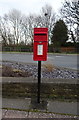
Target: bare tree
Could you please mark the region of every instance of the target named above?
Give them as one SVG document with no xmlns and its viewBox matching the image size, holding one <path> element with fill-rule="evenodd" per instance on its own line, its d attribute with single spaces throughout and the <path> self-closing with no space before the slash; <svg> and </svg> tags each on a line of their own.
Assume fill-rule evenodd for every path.
<svg viewBox="0 0 79 120">
<path fill-rule="evenodd" d="M 8 15 L 8 18 L 10 22 L 12 29 L 13 27 L 13 33 L 14 31 L 13 35 L 14 33 L 14 44 L 17 43 L 17 45 L 20 39 L 21 30 L 20 32 L 21 23 L 22 19 L 21 12 L 15 9 L 14 9 L 10 11 Z"/>
<path fill-rule="evenodd" d="M 24 43 L 26 44 L 30 43 L 33 44 L 33 33 L 34 27 L 48 27 L 49 33 L 49 43 L 51 40 L 52 30 L 56 19 L 55 14 L 56 13 L 52 12 L 52 7 L 49 5 L 47 5 L 43 7 L 41 11 L 41 14 L 38 15 L 32 14 L 28 16 L 26 16 L 22 14 L 21 13 L 21 12 L 15 9 L 12 9 L 9 13 L 4 15 L 4 17 L 0 18 L 0 33 L 2 37 L 5 44 L 18 44 L 22 42 L 24 45 Z"/>
<path fill-rule="evenodd" d="M 28 39 L 31 40 L 31 44 L 33 44 L 33 31 L 36 23 L 35 22 L 35 15 L 29 15 L 28 18 Z"/>
<path fill-rule="evenodd" d="M 60 12 L 62 16 L 68 25 L 70 26 L 70 33 L 74 42 L 76 42 L 79 41 L 79 34 L 78 34 L 79 33 L 79 0 L 74 2 L 74 1 L 71 1 L 72 2 L 65 0 L 64 4 L 63 5 L 61 10 L 61 12 Z M 74 33 L 73 33 L 73 30 L 74 30 Z M 76 26 L 76 27 L 75 26 Z M 74 35 L 75 34 L 75 35 Z"/>
<path fill-rule="evenodd" d="M 9 28 L 7 24 L 7 16 L 5 21 L 5 17 L 2 18 L 1 16 L 0 18 L 0 35 L 2 39 L 2 44 L 7 45 L 8 43 L 8 36 L 9 30 L 8 32 Z"/>
<path fill-rule="evenodd" d="M 43 26 L 48 28 L 49 38 L 49 43 L 51 43 L 51 40 L 52 32 L 56 19 L 56 17 L 55 12 L 52 11 L 52 7 L 51 6 L 46 4 L 42 9 L 42 24 Z"/>
<path fill-rule="evenodd" d="M 24 39 L 24 44 L 26 45 L 27 44 L 28 34 L 28 21 L 26 16 L 24 14 L 22 17 L 21 28 L 22 33 L 21 31 L 22 35 L 22 40 L 21 43 Z"/>
</svg>

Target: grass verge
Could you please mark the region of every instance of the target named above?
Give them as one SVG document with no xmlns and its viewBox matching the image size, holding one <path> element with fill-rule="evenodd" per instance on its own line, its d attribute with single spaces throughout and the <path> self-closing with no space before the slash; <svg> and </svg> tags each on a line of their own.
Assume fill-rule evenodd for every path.
<svg viewBox="0 0 79 120">
<path fill-rule="evenodd" d="M 41 88 L 40 95 L 41 93 L 41 98 L 56 100 L 67 101 L 71 101 L 69 102 L 73 101 L 77 101 L 79 100 L 78 97 L 78 93 L 79 89 L 78 85 L 74 84 L 60 84 L 50 83 L 52 84 L 48 83 L 43 83 L 41 84 Z M 3 83 L 2 86 L 2 94 L 3 98 L 24 98 L 28 97 L 29 98 L 38 96 L 37 95 L 37 83 Z"/>
</svg>

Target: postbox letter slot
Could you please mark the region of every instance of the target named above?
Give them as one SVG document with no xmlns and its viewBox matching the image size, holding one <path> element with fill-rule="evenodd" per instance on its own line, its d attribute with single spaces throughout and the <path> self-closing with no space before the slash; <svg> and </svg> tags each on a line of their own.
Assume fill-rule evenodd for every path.
<svg viewBox="0 0 79 120">
<path fill-rule="evenodd" d="M 40 34 L 36 33 L 33 35 L 35 35 L 39 36 L 37 35 L 41 36 L 45 36 L 47 34 L 43 33 L 45 34 L 41 33 L 38 33 Z"/>
</svg>

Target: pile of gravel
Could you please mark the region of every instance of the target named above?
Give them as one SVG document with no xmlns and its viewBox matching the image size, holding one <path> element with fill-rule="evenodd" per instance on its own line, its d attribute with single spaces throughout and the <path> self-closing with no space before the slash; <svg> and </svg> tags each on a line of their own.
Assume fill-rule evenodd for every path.
<svg viewBox="0 0 79 120">
<path fill-rule="evenodd" d="M 55 68 L 51 70 L 53 71 L 49 71 L 45 69 L 42 67 L 42 71 L 41 74 L 42 72 L 41 77 L 44 78 L 57 78 L 66 79 L 70 79 L 79 78 L 79 74 L 76 70 L 72 70 L 68 69 L 55 67 Z M 14 62 L 9 62 L 5 61 L 1 64 L 4 65 L 14 68 L 12 69 L 17 69 L 21 70 L 25 72 L 27 71 L 31 73 L 33 77 L 37 78 L 38 76 L 38 69 L 37 65 L 33 64 L 25 64 Z"/>
</svg>

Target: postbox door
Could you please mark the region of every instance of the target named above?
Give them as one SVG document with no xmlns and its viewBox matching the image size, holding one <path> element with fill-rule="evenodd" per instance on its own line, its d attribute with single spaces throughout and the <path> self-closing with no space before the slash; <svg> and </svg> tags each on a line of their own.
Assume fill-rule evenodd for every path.
<svg viewBox="0 0 79 120">
<path fill-rule="evenodd" d="M 34 58 L 32 58 L 36 61 L 46 61 L 47 59 L 47 42 L 37 43 L 39 42 L 34 42 L 34 52 L 33 52 L 34 54 Z"/>
</svg>

